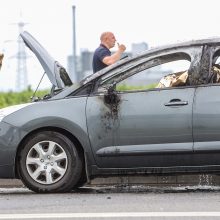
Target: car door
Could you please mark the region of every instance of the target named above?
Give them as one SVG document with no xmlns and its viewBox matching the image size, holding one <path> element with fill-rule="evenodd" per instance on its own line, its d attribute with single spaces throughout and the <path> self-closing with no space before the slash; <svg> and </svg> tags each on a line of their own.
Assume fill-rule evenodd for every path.
<svg viewBox="0 0 220 220">
<path fill-rule="evenodd" d="M 192 152 L 193 141 L 192 136 L 192 107 L 195 88 L 186 88 L 184 89 L 170 89 L 141 92 L 127 93 L 120 94 L 121 103 L 118 109 L 118 125 L 114 134 L 115 146 L 107 149 L 101 149 L 104 156 L 106 155 L 106 150 L 111 157 L 119 157 L 124 158 L 121 160 L 116 160 L 117 166 L 120 167 L 126 167 L 129 165 L 136 167 L 142 166 L 147 167 L 157 167 L 190 165 L 189 156 Z"/>
<path fill-rule="evenodd" d="M 156 167 L 156 168 L 180 166 L 190 166 L 193 146 L 192 129 L 192 110 L 195 88 L 193 87 L 181 86 L 183 87 L 164 88 L 162 89 L 156 88 L 139 91 L 117 91 L 117 89 L 110 87 L 107 94 L 100 89 L 97 93 L 93 94 L 88 98 L 86 110 L 88 130 L 89 136 L 95 159 L 99 167 L 106 168 L 121 168 Z M 155 59 L 151 60 L 149 65 L 145 63 L 124 71 L 123 76 L 119 76 L 120 79 L 134 72 L 131 71 L 140 71 L 142 67 L 147 68 L 152 64 L 164 62 L 160 58 L 156 57 Z M 172 57 L 170 54 L 164 58 L 168 63 Z M 175 55 L 174 58 L 183 56 L 181 54 Z M 117 82 L 114 77 L 114 80 L 110 79 L 110 81 Z"/>
<path fill-rule="evenodd" d="M 196 166 L 220 165 L 220 159 L 219 161 L 220 153 L 220 95 L 220 85 L 219 81 L 211 80 L 213 81 L 207 81 L 207 84 L 201 85 L 197 87 L 195 95 L 195 99 L 193 107 L 193 123 L 194 149 L 195 155 L 192 163 Z M 213 69 L 213 64 L 219 63 L 220 59 L 220 47 L 210 49 L 210 52 L 206 59 L 211 61 L 209 62 L 205 62 L 209 71 L 209 76 L 213 75 L 212 74 L 220 72 L 219 65 L 216 70 Z M 213 77 L 217 80 L 218 77 Z"/>
<path fill-rule="evenodd" d="M 190 165 L 190 159 L 188 158 L 192 152 L 193 141 L 192 138 L 192 107 L 195 88 L 186 88 L 184 89 L 170 89 L 141 92 L 124 93 L 119 95 L 121 100 L 116 109 L 111 109 L 107 104 L 103 106 L 104 100 L 104 95 L 89 97 L 87 103 L 87 114 L 89 114 L 88 123 L 89 135 L 95 157 L 97 162 L 100 167 L 146 167 L 150 166 L 155 167 L 159 167 L 181 165 Z"/>
</svg>

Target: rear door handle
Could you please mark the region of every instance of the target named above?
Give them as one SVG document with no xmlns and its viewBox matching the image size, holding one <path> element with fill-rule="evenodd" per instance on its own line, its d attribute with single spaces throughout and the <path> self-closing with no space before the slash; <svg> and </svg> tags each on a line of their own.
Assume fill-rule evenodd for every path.
<svg viewBox="0 0 220 220">
<path fill-rule="evenodd" d="M 163 104 L 166 106 L 181 106 L 188 105 L 188 101 L 183 101 L 179 99 L 173 99 L 171 100 L 167 103 Z"/>
</svg>

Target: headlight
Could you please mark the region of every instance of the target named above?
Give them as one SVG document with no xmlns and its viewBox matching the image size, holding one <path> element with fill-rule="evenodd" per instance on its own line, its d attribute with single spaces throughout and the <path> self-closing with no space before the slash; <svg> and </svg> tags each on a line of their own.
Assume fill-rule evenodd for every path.
<svg viewBox="0 0 220 220">
<path fill-rule="evenodd" d="M 27 104 L 22 104 L 11 106 L 4 108 L 0 109 L 0 121 L 2 121 L 4 117 L 24 107 L 30 105 L 34 103 L 25 103 Z"/>
</svg>

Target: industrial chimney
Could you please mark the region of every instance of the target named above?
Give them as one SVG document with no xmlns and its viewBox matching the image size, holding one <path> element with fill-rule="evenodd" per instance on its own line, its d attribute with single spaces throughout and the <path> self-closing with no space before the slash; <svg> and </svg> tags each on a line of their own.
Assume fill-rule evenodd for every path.
<svg viewBox="0 0 220 220">
<path fill-rule="evenodd" d="M 73 69 L 72 69 L 74 77 L 78 83 L 79 80 L 79 77 L 76 70 L 76 58 L 77 60 L 76 53 L 76 30 L 75 26 L 76 28 L 75 17 L 75 10 L 76 8 L 73 4 L 72 8 L 73 16 L 73 39 L 72 37 L 73 41 L 73 46 L 72 44 L 73 48 Z"/>
</svg>

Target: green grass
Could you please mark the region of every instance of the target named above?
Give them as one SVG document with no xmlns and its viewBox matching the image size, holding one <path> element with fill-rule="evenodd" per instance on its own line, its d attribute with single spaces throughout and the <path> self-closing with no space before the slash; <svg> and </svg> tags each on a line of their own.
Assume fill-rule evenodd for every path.
<svg viewBox="0 0 220 220">
<path fill-rule="evenodd" d="M 153 84 L 152 84 L 141 86 L 136 86 L 124 84 L 117 85 L 116 88 L 117 91 L 131 91 L 144 90 L 151 89 L 156 87 L 157 83 Z"/>
<path fill-rule="evenodd" d="M 30 88 L 27 89 L 27 90 L 20 92 L 11 92 L 13 91 L 7 92 L 0 92 L 0 108 L 1 108 L 13 105 L 21 104 L 31 102 L 31 98 L 33 95 L 34 91 Z M 35 96 L 43 98 L 42 97 L 45 95 L 49 93 L 49 91 L 47 90 L 41 90 L 36 93 Z"/>
</svg>

